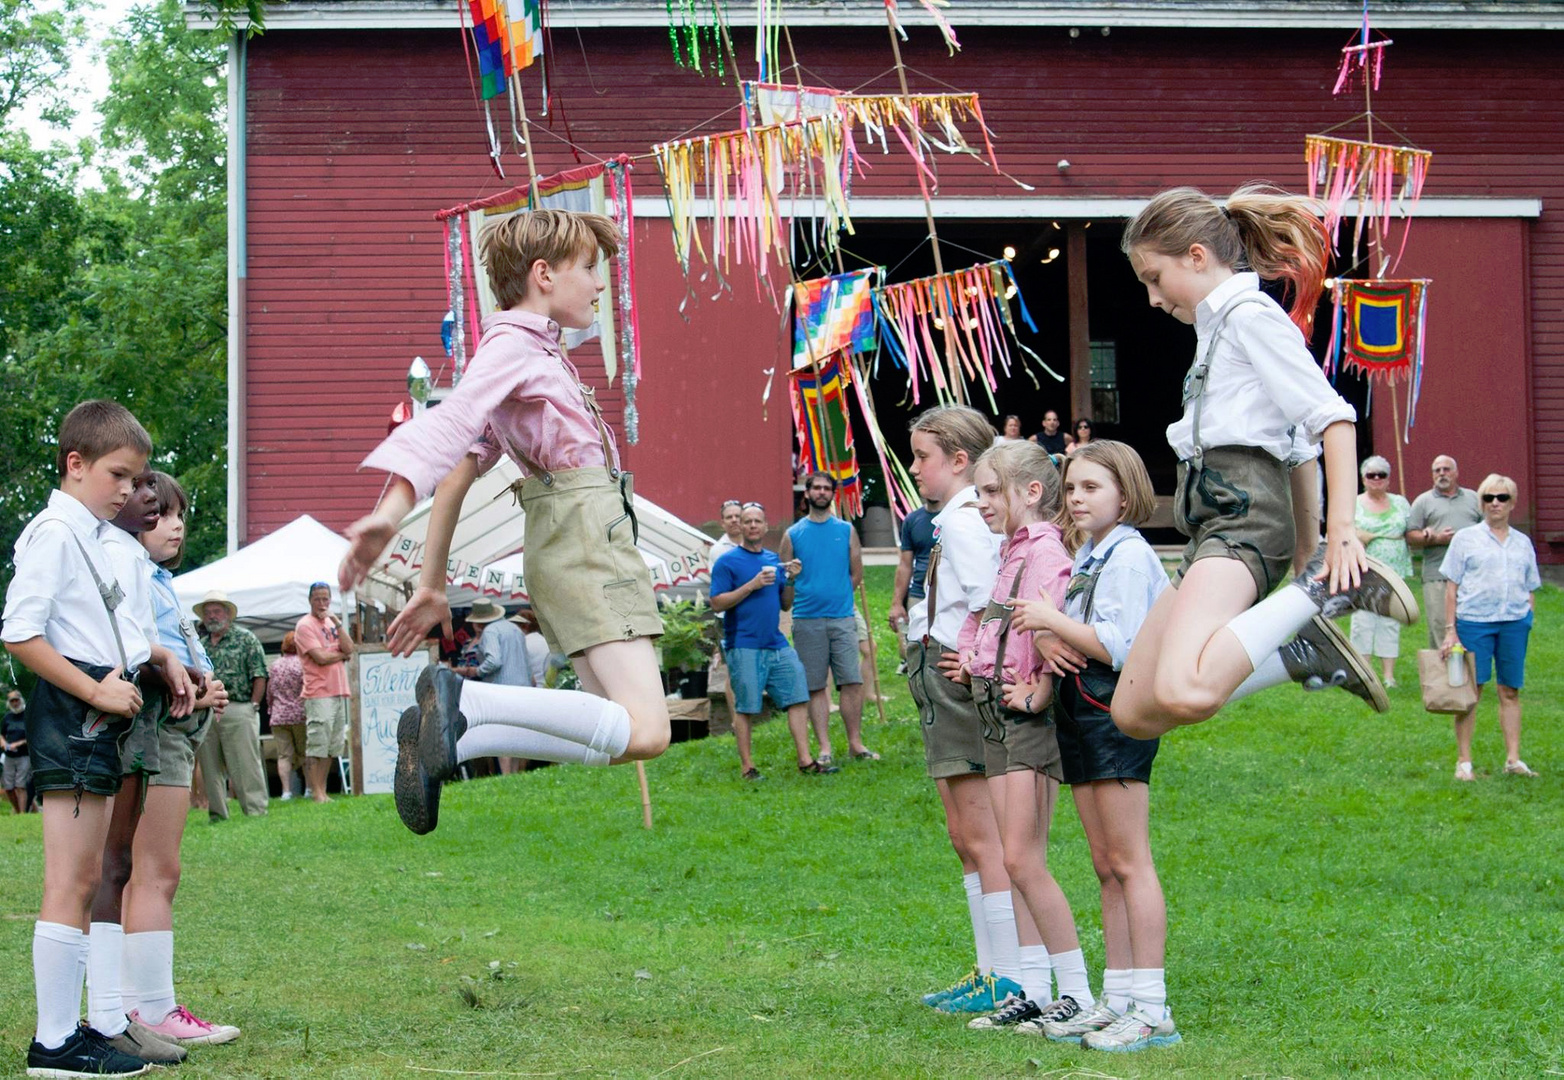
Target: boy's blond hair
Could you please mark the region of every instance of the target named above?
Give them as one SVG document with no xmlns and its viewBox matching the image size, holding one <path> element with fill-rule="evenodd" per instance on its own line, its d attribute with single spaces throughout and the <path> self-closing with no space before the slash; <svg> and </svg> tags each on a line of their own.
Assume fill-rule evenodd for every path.
<svg viewBox="0 0 1564 1080">
<path fill-rule="evenodd" d="M 58 433 L 57 466 L 58 475 L 62 480 L 67 474 L 67 457 L 74 451 L 88 464 L 120 449 L 130 449 L 145 456 L 151 454 L 152 442 L 145 429 L 129 410 L 116 402 L 98 399 L 83 402 L 74 407 L 63 420 Z"/>
<path fill-rule="evenodd" d="M 984 415 L 971 407 L 952 405 L 932 408 L 918 415 L 908 427 L 912 433 L 922 432 L 932 437 L 945 455 L 952 458 L 959 451 L 966 451 L 969 461 L 969 468 L 975 467 L 976 462 L 993 443 L 995 432 Z"/>
<path fill-rule="evenodd" d="M 486 268 L 497 305 L 502 310 L 513 308 L 526 297 L 531 269 L 540 258 L 551 266 L 562 266 L 572 260 L 601 253 L 610 259 L 619 253 L 622 237 L 617 226 L 606 216 L 593 213 L 541 209 L 513 215 L 483 226 L 479 240 L 480 256 Z"/>
<path fill-rule="evenodd" d="M 1059 511 L 1061 488 L 1059 471 L 1054 465 L 1048 452 L 1037 444 L 1022 439 L 994 444 L 980 456 L 978 463 L 992 470 L 1003 488 L 1008 491 L 1023 490 L 1035 481 L 1041 484 L 1042 491 L 1037 511 L 1043 520 L 1049 520 Z"/>
</svg>

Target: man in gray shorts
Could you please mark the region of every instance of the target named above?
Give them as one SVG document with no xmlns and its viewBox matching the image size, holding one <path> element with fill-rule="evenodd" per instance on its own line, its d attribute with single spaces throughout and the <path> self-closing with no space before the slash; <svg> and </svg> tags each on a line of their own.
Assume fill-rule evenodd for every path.
<svg viewBox="0 0 1564 1080">
<path fill-rule="evenodd" d="M 817 472 L 805 477 L 805 495 L 810 507 L 808 516 L 795 523 L 784 536 L 778 556 L 783 563 L 799 559 L 803 570 L 796 580 L 792 615 L 794 647 L 804 668 L 810 693 L 809 714 L 819 745 L 817 760 L 828 766 L 832 756 L 829 729 L 828 672 L 834 679 L 839 690 L 841 712 L 853 760 L 876 761 L 880 756 L 866 747 L 862 739 L 863 682 L 854 609 L 854 594 L 863 577 L 861 546 L 853 526 L 833 514 L 836 480 L 827 473 Z"/>
</svg>

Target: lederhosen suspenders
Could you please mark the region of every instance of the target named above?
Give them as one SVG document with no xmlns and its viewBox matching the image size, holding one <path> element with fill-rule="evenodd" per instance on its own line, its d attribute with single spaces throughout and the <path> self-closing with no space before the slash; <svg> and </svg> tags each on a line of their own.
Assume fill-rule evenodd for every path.
<svg viewBox="0 0 1564 1080">
<path fill-rule="evenodd" d="M 1229 317 L 1237 308 L 1247 303 L 1265 303 L 1265 298 L 1261 294 L 1245 292 L 1231 300 L 1218 312 L 1210 341 L 1203 355 L 1198 354 L 1183 383 L 1182 405 L 1188 408 L 1193 402 L 1192 431 L 1193 450 L 1191 456 L 1189 474 L 1194 475 L 1202 468 L 1205 449 L 1201 437 L 1201 424 L 1203 403 L 1208 384 L 1209 370 L 1218 345 L 1227 328 Z"/>
<path fill-rule="evenodd" d="M 1081 621 L 1084 625 L 1090 625 L 1096 588 L 1107 563 L 1120 544 L 1115 543 L 1099 558 L 1094 559 L 1095 564 L 1089 573 L 1075 575 L 1067 588 L 1067 607 L 1070 594 L 1084 593 Z M 1081 673 L 1077 672 L 1069 677 L 1075 684 L 1076 691 L 1083 699 L 1104 712 L 1110 712 L 1110 705 L 1100 701 L 1087 692 L 1081 678 Z M 1114 674 L 1110 666 L 1088 656 L 1086 667 L 1087 671 L 1094 665 L 1107 671 L 1110 676 Z"/>
<path fill-rule="evenodd" d="M 580 390 L 583 403 L 590 413 L 597 428 L 604 457 L 605 467 L 611 480 L 617 481 L 625 513 L 608 525 L 609 535 L 623 521 L 628 520 L 631 525 L 633 542 L 638 544 L 639 536 L 638 522 L 633 503 L 633 475 L 619 468 L 607 426 L 600 407 L 595 397 L 595 389 L 583 382 L 561 354 L 559 359 Z M 506 439 L 504 448 L 508 454 L 547 487 L 553 487 L 554 474 L 540 465 Z M 513 493 L 519 505 L 521 483 L 514 487 Z"/>
<path fill-rule="evenodd" d="M 76 533 L 71 529 L 71 536 L 88 567 L 107 612 L 121 662 L 122 673 L 125 679 L 132 680 L 135 675 L 129 664 L 116 614 L 116 610 L 125 599 L 125 595 L 117 580 L 107 583 L 103 580 Z"/>
<path fill-rule="evenodd" d="M 990 598 L 980 620 L 980 625 L 999 620 L 993 681 L 997 685 L 1002 685 L 1004 677 L 1004 665 L 1009 631 L 1014 612 L 1014 603 L 1017 598 L 1028 560 L 1023 559 L 1012 583 L 1007 603 L 1001 603 Z"/>
</svg>

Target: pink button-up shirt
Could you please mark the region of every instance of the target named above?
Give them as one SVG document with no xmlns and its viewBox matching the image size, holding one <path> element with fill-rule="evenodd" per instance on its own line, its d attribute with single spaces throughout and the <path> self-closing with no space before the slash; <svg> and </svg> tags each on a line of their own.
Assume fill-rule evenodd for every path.
<svg viewBox="0 0 1564 1080">
<path fill-rule="evenodd" d="M 409 480 L 419 501 L 426 498 L 467 452 L 478 454 L 480 471 L 491 469 L 502 453 L 516 451 L 547 471 L 606 465 L 598 423 L 585 400 L 579 374 L 558 346 L 559 326 L 553 320 L 527 311 L 510 310 L 486 316 L 478 348 L 455 390 L 435 407 L 395 429 L 364 461 L 362 467 L 382 469 Z M 617 468 L 619 451 L 610 431 L 608 436 Z"/>
<path fill-rule="evenodd" d="M 1002 545 L 1000 567 L 992 594 L 993 602 L 1009 604 L 1017 575 L 1021 572 L 1020 587 L 1014 594 L 1017 599 L 1036 599 L 1046 594 L 1063 611 L 1068 583 L 1072 572 L 1072 558 L 1064 546 L 1059 528 L 1050 521 L 1024 525 Z M 962 638 L 971 638 L 972 659 L 969 666 L 973 675 L 1003 682 L 1033 682 L 1051 669 L 1033 648 L 1032 633 L 1010 629 L 1007 638 L 1004 674 L 995 675 L 1000 619 L 980 623 L 981 613 L 975 612 L 969 619 Z"/>
</svg>

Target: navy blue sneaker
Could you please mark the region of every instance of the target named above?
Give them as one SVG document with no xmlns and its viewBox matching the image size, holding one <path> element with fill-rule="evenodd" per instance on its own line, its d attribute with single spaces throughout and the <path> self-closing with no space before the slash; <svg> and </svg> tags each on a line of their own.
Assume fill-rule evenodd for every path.
<svg viewBox="0 0 1564 1080">
<path fill-rule="evenodd" d="M 403 823 L 415 834 L 423 835 L 433 831 L 437 823 L 441 782 L 430 779 L 422 763 L 419 744 L 421 713 L 417 706 L 411 706 L 401 714 L 397 730 L 398 753 L 394 779 L 394 794 L 397 811 Z"/>
<path fill-rule="evenodd" d="M 152 1068 L 148 1062 L 115 1049 L 101 1034 L 82 1024 L 66 1040 L 59 1048 L 47 1049 L 35 1040 L 30 1043 L 27 1059 L 27 1075 L 34 1077 L 130 1077 L 144 1075 Z"/>
<path fill-rule="evenodd" d="M 422 767 L 431 780 L 442 783 L 454 776 L 458 768 L 457 743 L 468 725 L 459 710 L 463 679 L 451 669 L 432 664 L 422 671 L 416 683 L 416 697 L 421 715 L 418 748 Z"/>
</svg>

